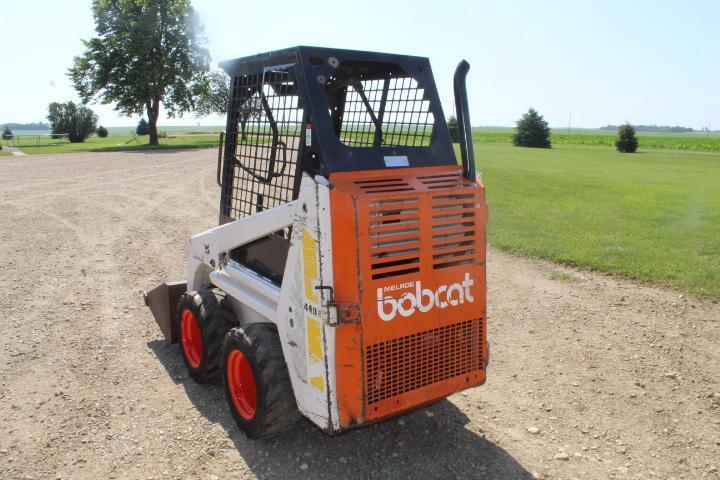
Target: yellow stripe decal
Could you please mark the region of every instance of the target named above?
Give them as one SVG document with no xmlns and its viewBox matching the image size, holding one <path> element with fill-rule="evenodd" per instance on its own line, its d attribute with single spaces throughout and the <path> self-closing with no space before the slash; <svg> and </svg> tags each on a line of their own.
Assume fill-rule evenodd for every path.
<svg viewBox="0 0 720 480">
<path fill-rule="evenodd" d="M 307 337 L 308 341 L 309 363 L 312 364 L 320 362 L 323 357 L 322 346 L 322 334 L 320 322 L 313 317 L 307 316 L 306 325 L 307 323 Z"/>
<path fill-rule="evenodd" d="M 322 376 L 314 376 L 309 379 L 310 383 L 317 389 L 323 392 L 325 391 L 325 384 L 324 380 Z"/>
<path fill-rule="evenodd" d="M 319 302 L 318 294 L 314 287 L 318 279 L 318 256 L 317 251 L 318 247 L 318 243 L 307 228 L 303 228 L 303 254 L 305 291 L 306 299 L 315 303 Z"/>
</svg>

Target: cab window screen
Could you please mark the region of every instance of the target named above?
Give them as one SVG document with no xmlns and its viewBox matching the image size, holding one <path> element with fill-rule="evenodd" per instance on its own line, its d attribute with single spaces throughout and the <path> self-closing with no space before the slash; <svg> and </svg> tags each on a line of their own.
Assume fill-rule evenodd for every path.
<svg viewBox="0 0 720 480">
<path fill-rule="evenodd" d="M 379 147 L 417 147 L 430 145 L 435 121 L 430 104 L 418 82 L 395 65 L 355 62 L 340 65 L 326 85 L 326 90 L 334 131 L 341 143 L 347 146 L 364 148 Z"/>
<path fill-rule="evenodd" d="M 226 216 L 234 220 L 289 202 L 297 197 L 299 173 L 297 166 L 303 113 L 291 68 L 284 67 L 270 69 L 258 74 L 236 76 L 233 81 L 231 118 L 235 126 L 233 135 L 227 137 L 231 165 L 226 170 L 224 181 L 223 207 Z"/>
</svg>

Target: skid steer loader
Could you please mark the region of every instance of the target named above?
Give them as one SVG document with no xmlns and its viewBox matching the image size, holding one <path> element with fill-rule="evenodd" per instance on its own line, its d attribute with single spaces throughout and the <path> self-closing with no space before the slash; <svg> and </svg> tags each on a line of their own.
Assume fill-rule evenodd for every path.
<svg viewBox="0 0 720 480">
<path fill-rule="evenodd" d="M 303 415 L 329 435 L 375 422 L 439 400 L 460 390 L 484 383 L 488 356 L 486 329 L 485 228 L 487 216 L 483 184 L 475 172 L 465 79 L 470 66 L 463 60 L 455 72 L 454 85 L 462 165 L 458 165 L 428 59 L 422 57 L 301 46 L 221 63 L 231 80 L 226 130 L 218 156 L 217 181 L 221 190 L 219 226 L 191 237 L 187 261 L 187 282 L 166 283 L 144 296 L 167 340 L 180 343 L 182 358 L 192 378 L 200 383 L 222 380 L 229 407 L 240 428 L 253 439 L 287 430 Z"/>
</svg>

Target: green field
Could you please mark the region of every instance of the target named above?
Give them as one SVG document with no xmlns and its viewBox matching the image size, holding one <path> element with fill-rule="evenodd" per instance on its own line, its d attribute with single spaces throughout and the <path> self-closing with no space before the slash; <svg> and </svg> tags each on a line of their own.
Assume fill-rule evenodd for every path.
<svg viewBox="0 0 720 480">
<path fill-rule="evenodd" d="M 225 126 L 166 126 L 158 125 L 158 132 L 165 132 L 169 135 L 194 134 L 202 133 L 207 134 L 211 133 L 215 134 L 225 130 Z M 106 127 L 111 136 L 125 136 L 130 137 L 131 131 L 135 131 L 136 126 L 126 126 L 122 127 Z M 12 133 L 19 135 L 49 135 L 51 130 L 16 130 Z"/>
<path fill-rule="evenodd" d="M 565 264 L 579 266 L 674 286 L 697 295 L 720 300 L 720 153 L 663 150 L 645 151 L 634 154 L 621 154 L 610 148 L 584 145 L 559 145 L 552 149 L 532 149 L 515 147 L 509 144 L 475 142 L 478 170 L 483 172 L 490 209 L 489 242 L 496 247 L 517 254 L 545 258 Z"/>
<path fill-rule="evenodd" d="M 714 133 L 709 135 L 698 132 L 681 134 L 668 134 L 662 133 L 638 132 L 639 148 L 644 149 L 663 149 L 720 152 L 720 134 Z M 577 132 L 568 134 L 566 130 L 555 129 L 551 135 L 551 141 L 554 146 L 561 145 L 596 145 L 613 147 L 616 137 L 616 133 L 598 130 L 581 130 Z M 512 143 L 513 128 L 474 128 L 473 133 L 473 142 Z"/>
<path fill-rule="evenodd" d="M 218 135 L 212 134 L 182 135 L 172 135 L 167 138 L 161 138 L 159 146 L 147 146 L 148 137 L 140 137 L 140 144 L 135 143 L 130 135 L 111 135 L 104 139 L 94 136 L 81 143 L 57 143 L 38 146 L 22 146 L 21 150 L 28 154 L 66 153 L 84 151 L 127 151 L 154 149 L 175 148 L 205 148 L 218 146 Z"/>
<path fill-rule="evenodd" d="M 15 134 L 12 139 L 2 140 L 2 144 L 6 146 L 18 147 L 19 148 L 33 146 L 42 146 L 55 145 L 69 143 L 68 138 L 53 138 L 49 133 L 37 134 L 38 133 L 28 134 L 24 132 L 21 134 Z"/>
<path fill-rule="evenodd" d="M 124 150 L 133 150 L 146 147 L 139 147 L 135 144 L 123 145 L 130 137 L 134 127 L 108 127 L 110 136 L 104 140 L 93 136 L 84 143 L 68 145 L 48 138 L 41 139 L 39 148 L 35 139 L 22 139 L 20 146 L 25 153 L 53 153 L 79 151 Z M 720 133 L 707 134 L 699 132 L 675 134 L 640 132 L 638 136 L 641 149 L 658 149 L 720 152 Z M 160 139 L 160 148 L 195 147 L 210 147 L 216 145 L 217 134 L 225 128 L 222 126 L 159 126 L 158 130 L 168 137 Z M 553 129 L 552 145 L 594 145 L 608 147 L 613 147 L 616 133 L 595 129 L 585 129 L 573 130 L 569 135 L 565 129 Z M 477 143 L 511 143 L 514 128 L 504 127 L 473 127 L 473 140 Z M 49 134 L 49 131 L 17 131 L 18 134 L 28 135 Z M 141 142 L 147 143 L 147 137 L 141 137 Z"/>
<path fill-rule="evenodd" d="M 220 132 L 225 130 L 225 126 L 194 126 L 190 125 L 186 126 L 166 126 L 158 125 L 158 132 L 165 132 L 169 135 L 205 134 L 217 134 Z M 136 126 L 130 126 L 126 127 L 107 127 L 108 131 L 110 135 L 130 135 L 130 132 L 135 130 Z"/>
</svg>

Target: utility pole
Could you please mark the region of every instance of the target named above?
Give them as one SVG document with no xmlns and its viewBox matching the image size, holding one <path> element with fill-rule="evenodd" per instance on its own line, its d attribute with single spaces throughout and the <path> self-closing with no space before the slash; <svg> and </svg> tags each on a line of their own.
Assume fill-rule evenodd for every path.
<svg viewBox="0 0 720 480">
<path fill-rule="evenodd" d="M 568 125 L 568 137 L 571 133 L 571 123 L 572 115 L 570 112 L 569 116 Z"/>
</svg>

